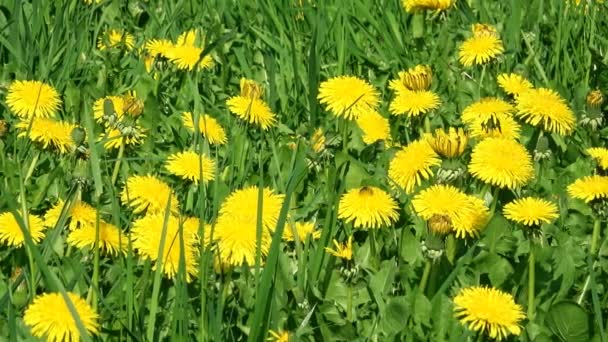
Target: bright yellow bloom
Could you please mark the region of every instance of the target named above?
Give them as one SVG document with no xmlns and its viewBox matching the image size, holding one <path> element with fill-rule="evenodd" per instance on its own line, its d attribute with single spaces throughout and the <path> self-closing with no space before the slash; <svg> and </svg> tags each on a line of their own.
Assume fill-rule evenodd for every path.
<svg viewBox="0 0 608 342">
<path fill-rule="evenodd" d="M 98 246 L 102 252 L 112 255 L 116 255 L 120 253 L 126 254 L 128 246 L 128 236 L 124 233 L 116 226 L 101 220 L 99 223 L 99 233 Z M 67 244 L 82 249 L 86 248 L 93 249 L 95 245 L 97 233 L 97 228 L 95 224 L 91 225 L 88 225 L 70 232 L 67 238 Z"/>
<path fill-rule="evenodd" d="M 145 49 L 150 56 L 151 57 L 156 57 L 158 56 L 167 57 L 169 52 L 172 47 L 173 49 L 173 44 L 170 40 L 166 39 L 152 39 L 147 41 L 145 45 Z"/>
<path fill-rule="evenodd" d="M 130 91 L 123 95 L 122 94 L 122 98 L 124 103 L 124 109 L 126 113 L 132 117 L 136 117 L 142 114 L 144 109 L 144 103 L 142 99 L 138 98 L 135 91 Z"/>
<path fill-rule="evenodd" d="M 330 111 L 333 115 L 347 119 L 356 119 L 360 115 L 376 109 L 380 102 L 380 94 L 378 90 L 366 81 L 355 76 L 338 76 L 323 82 L 320 85 L 318 96 L 320 103 L 325 105 L 326 110 Z"/>
<path fill-rule="evenodd" d="M 476 286 L 461 289 L 454 299 L 454 311 L 456 316 L 463 325 L 467 326 L 471 330 L 486 334 L 492 339 L 501 340 L 511 334 L 515 335 L 519 335 L 521 331 L 520 321 L 524 319 L 525 315 L 520 305 L 516 304 L 512 295 L 501 291 L 495 288 Z"/>
<path fill-rule="evenodd" d="M 24 118 L 39 117 L 44 118 L 54 116 L 59 109 L 62 102 L 59 93 L 52 86 L 40 81 L 26 81 L 18 80 L 11 83 L 8 89 L 8 93 L 6 97 L 6 103 L 11 111 L 17 115 Z"/>
<path fill-rule="evenodd" d="M 428 179 L 434 175 L 431 167 L 441 165 L 441 160 L 426 140 L 419 140 L 411 143 L 404 148 L 397 152 L 391 161 L 389 166 L 388 175 L 389 179 L 395 183 L 391 185 L 395 188 L 399 187 L 408 194 L 413 192 L 415 186 L 420 185 L 424 179 Z"/>
<path fill-rule="evenodd" d="M 578 179 L 573 183 L 569 185 L 567 189 L 570 196 L 583 200 L 588 203 L 596 199 L 608 198 L 608 176 L 592 175 L 594 176 L 588 176 Z"/>
<path fill-rule="evenodd" d="M 25 239 L 23 232 L 17 220 L 13 214 L 9 212 L 0 214 L 0 241 L 1 243 L 10 247 L 19 247 L 23 246 Z M 34 243 L 38 243 L 45 237 L 45 228 L 43 220 L 39 217 L 28 213 L 27 218 L 22 216 L 22 220 L 26 220 L 28 221 L 23 223 L 28 227 L 30 235 Z"/>
<path fill-rule="evenodd" d="M 362 228 L 366 229 L 375 228 L 379 228 L 383 226 L 389 226 L 396 221 L 399 217 L 397 202 L 387 193 L 381 189 L 371 186 L 363 186 L 365 187 L 355 188 L 350 190 L 341 197 L 339 205 L 338 218 L 342 219 L 347 223 L 353 223 L 354 228 Z"/>
<path fill-rule="evenodd" d="M 403 6 L 407 12 L 413 12 L 421 10 L 431 10 L 442 11 L 448 9 L 453 6 L 456 0 L 400 0 Z"/>
<path fill-rule="evenodd" d="M 195 130 L 195 125 L 194 121 L 197 117 L 190 112 L 183 112 L 182 115 L 182 121 L 184 125 L 189 131 L 194 132 L 198 132 L 206 138 L 210 144 L 224 145 L 227 140 L 226 134 L 224 129 L 219 123 L 216 119 L 206 114 L 202 115 L 198 115 L 198 130 Z"/>
<path fill-rule="evenodd" d="M 126 126 L 120 129 L 111 129 L 104 134 L 100 135 L 98 141 L 104 141 L 104 149 L 115 149 L 120 148 L 121 144 L 124 144 L 125 146 L 134 145 L 138 145 L 142 143 L 144 138 L 146 137 L 145 130 L 137 125 L 129 127 Z"/>
<path fill-rule="evenodd" d="M 599 167 L 605 170 L 608 170 L 608 148 L 598 147 L 594 148 L 588 148 L 586 151 L 590 156 L 596 160 Z"/>
<path fill-rule="evenodd" d="M 205 183 L 215 178 L 215 161 L 205 155 L 190 151 L 186 151 L 173 154 L 169 156 L 166 165 L 167 170 L 172 174 L 195 183 L 196 185 L 201 178 Z"/>
<path fill-rule="evenodd" d="M 75 148 L 75 144 L 71 136 L 72 132 L 77 126 L 70 123 L 49 118 L 32 118 L 30 119 L 22 120 L 16 124 L 16 128 L 22 131 L 17 135 L 20 137 L 27 137 L 33 142 L 39 143 L 43 149 L 53 149 L 62 154 L 72 152 Z"/>
<path fill-rule="evenodd" d="M 431 68 L 427 65 L 418 65 L 414 67 L 407 70 L 402 71 L 398 73 L 398 79 L 391 80 L 389 83 L 389 87 L 395 91 L 405 89 L 413 91 L 418 91 L 427 90 L 430 88 L 432 80 L 432 72 Z"/>
<path fill-rule="evenodd" d="M 165 213 L 168 203 L 170 212 L 177 212 L 178 204 L 177 198 L 170 187 L 166 183 L 151 175 L 142 176 L 136 175 L 129 177 L 121 194 L 121 202 L 125 205 L 129 205 L 135 213 L 143 213 L 144 211 L 148 214 L 161 213 Z"/>
<path fill-rule="evenodd" d="M 201 58 L 201 55 L 204 50 L 204 35 L 198 29 L 192 29 L 181 34 L 178 38 L 175 44 L 168 48 L 164 55 L 166 57 L 180 69 L 185 70 L 193 70 L 197 64 L 199 69 L 210 69 L 213 65 L 213 58 L 207 54 Z"/>
<path fill-rule="evenodd" d="M 219 212 L 220 215 L 224 214 L 230 216 L 240 216 L 257 223 L 258 206 L 262 205 L 262 221 L 265 229 L 274 230 L 276 226 L 280 210 L 283 204 L 284 195 L 275 193 L 271 188 L 264 188 L 262 192 L 262 203 L 258 203 L 259 189 L 257 186 L 250 186 L 242 189 L 233 191 L 224 201 L 221 206 Z"/>
<path fill-rule="evenodd" d="M 278 330 L 280 331 L 269 330 L 269 335 L 270 335 L 267 340 L 269 341 L 280 342 L 290 342 L 290 335 L 288 331 Z"/>
<path fill-rule="evenodd" d="M 450 127 L 447 133 L 441 128 L 435 130 L 433 134 L 428 136 L 427 140 L 435 152 L 444 157 L 451 158 L 457 157 L 463 154 L 468 144 L 468 136 L 462 128 L 458 128 Z"/>
<path fill-rule="evenodd" d="M 240 95 L 229 98 L 226 103 L 230 111 L 236 115 L 241 119 L 251 124 L 259 126 L 264 130 L 266 130 L 276 124 L 276 117 L 266 102 L 261 99 L 262 94 L 261 91 L 262 87 L 254 81 L 242 78 L 240 83 L 241 91 Z M 257 91 L 252 91 L 252 89 L 257 89 Z"/>
<path fill-rule="evenodd" d="M 544 88 L 532 89 L 521 94 L 516 98 L 518 111 L 516 115 L 528 123 L 535 126 L 541 126 L 546 131 L 558 133 L 561 135 L 568 135 L 573 131 L 575 124 L 575 118 L 573 112 L 568 106 L 566 102 L 558 93 L 553 90 Z"/>
<path fill-rule="evenodd" d="M 494 35 L 479 35 L 477 36 L 473 36 L 464 41 L 460 47 L 459 52 L 459 59 L 460 63 L 467 67 L 474 65 L 478 65 L 485 64 L 499 56 L 504 52 L 503 44 L 500 38 Z"/>
<path fill-rule="evenodd" d="M 480 100 L 469 105 L 463 110 L 461 118 L 464 123 L 471 124 L 478 120 L 482 119 L 483 121 L 494 120 L 497 116 L 504 115 L 510 116 L 514 111 L 514 107 L 507 102 L 501 99 L 493 97 L 487 97 Z"/>
<path fill-rule="evenodd" d="M 106 96 L 95 101 L 93 105 L 93 109 L 94 117 L 97 122 L 101 122 L 108 121 L 103 117 L 107 117 L 111 116 L 113 120 L 117 121 L 122 119 L 126 111 L 124 99 L 122 96 Z M 112 112 L 106 114 L 105 111 L 106 105 L 106 101 L 110 101 L 112 105 Z"/>
<path fill-rule="evenodd" d="M 412 205 L 417 215 L 429 222 L 429 228 L 434 232 L 438 234 L 444 234 L 454 231 L 457 237 L 461 238 L 478 236 L 480 231 L 484 228 L 489 219 L 490 212 L 481 199 L 466 194 L 453 186 L 443 185 L 434 185 L 422 191 L 416 195 L 412 201 Z M 441 225 L 437 221 L 443 221 Z"/>
<path fill-rule="evenodd" d="M 124 47 L 128 51 L 134 48 L 135 42 L 135 37 L 131 34 L 125 31 L 117 29 L 109 29 L 111 30 L 106 30 L 98 40 L 97 46 L 99 50 L 103 50 L 115 48 L 120 48 Z"/>
<path fill-rule="evenodd" d="M 76 201 L 72 206 L 68 212 L 66 212 L 66 220 L 69 220 L 69 229 L 72 230 L 93 226 L 94 227 L 96 223 L 98 214 L 96 209 L 87 203 L 82 201 Z M 44 225 L 47 227 L 52 228 L 56 226 L 60 222 L 58 222 L 66 204 L 63 200 L 59 200 L 54 206 L 45 213 L 44 218 Z M 69 208 L 65 208 L 66 211 Z"/>
<path fill-rule="evenodd" d="M 31 328 L 32 335 L 50 342 L 76 342 L 80 341 L 80 331 L 72 314 L 62 294 L 58 293 L 45 293 L 35 297 L 33 301 L 24 312 L 23 320 L 25 324 Z M 97 335 L 100 329 L 99 322 L 99 316 L 91 306 L 83 299 L 75 293 L 68 292 L 67 295 L 76 310 L 76 312 L 86 331 L 90 334 Z"/>
<path fill-rule="evenodd" d="M 602 93 L 599 89 L 595 89 L 597 90 L 590 91 L 587 96 L 586 99 L 587 104 L 590 108 L 595 109 L 599 109 L 604 102 L 604 98 Z"/>
<path fill-rule="evenodd" d="M 352 260 L 353 253 L 353 249 L 352 236 L 349 236 L 347 242 L 343 244 L 338 243 L 338 241 L 334 239 L 333 242 L 335 249 L 332 249 L 328 247 L 325 247 L 326 252 L 337 257 L 348 261 Z"/>
<path fill-rule="evenodd" d="M 534 171 L 531 158 L 525 147 L 518 142 L 514 140 L 506 138 L 488 138 L 478 143 L 473 150 L 469 166 L 469 170 L 473 176 L 487 183 L 503 188 L 513 189 L 527 184 L 534 176 Z"/>
<path fill-rule="evenodd" d="M 409 117 L 415 117 L 429 112 L 439 107 L 441 103 L 439 96 L 434 92 L 429 90 L 419 91 L 412 91 L 405 89 L 400 90 L 396 90 L 396 95 L 390 104 L 389 109 L 392 114 L 397 115 L 406 115 Z"/>
<path fill-rule="evenodd" d="M 471 137 L 481 140 L 491 137 L 496 138 L 506 138 L 514 140 L 519 140 L 521 128 L 518 122 L 510 115 L 498 113 L 489 118 L 485 118 L 484 116 L 480 116 L 472 121 L 471 123 L 467 124 Z"/>
<path fill-rule="evenodd" d="M 304 243 L 310 234 L 311 240 L 316 240 L 320 238 L 321 232 L 315 229 L 315 224 L 312 222 L 298 222 L 292 225 L 287 225 L 284 229 L 283 240 L 288 241 L 294 241 L 294 229 L 296 233 L 300 242 Z"/>
<path fill-rule="evenodd" d="M 528 226 L 539 226 L 543 223 L 550 223 L 559 216 L 557 207 L 554 203 L 538 198 L 530 197 L 526 197 L 506 204 L 503 209 L 503 212 L 506 218 L 518 223 Z"/>
<path fill-rule="evenodd" d="M 362 140 L 367 144 L 372 144 L 379 140 L 383 140 L 387 141 L 390 140 L 390 127 L 388 119 L 384 117 L 377 112 L 373 111 L 359 116 L 356 120 L 357 124 L 363 133 Z"/>
<path fill-rule="evenodd" d="M 497 81 L 500 87 L 508 94 L 513 96 L 517 96 L 526 91 L 533 89 L 532 83 L 521 75 L 513 73 L 508 74 L 506 73 L 498 74 Z"/>
<path fill-rule="evenodd" d="M 317 128 L 314 132 L 311 138 L 311 144 L 312 148 L 316 153 L 320 153 L 324 151 L 325 149 L 326 140 L 324 132 L 322 128 Z"/>
</svg>

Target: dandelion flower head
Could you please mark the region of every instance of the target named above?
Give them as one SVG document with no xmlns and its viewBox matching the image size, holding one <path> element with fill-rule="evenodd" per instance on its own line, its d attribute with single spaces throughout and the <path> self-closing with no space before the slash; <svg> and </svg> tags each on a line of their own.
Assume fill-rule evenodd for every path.
<svg viewBox="0 0 608 342">
<path fill-rule="evenodd" d="M 573 130 L 576 122 L 574 114 L 565 101 L 558 93 L 553 90 L 545 88 L 538 88 L 529 90 L 520 94 L 516 99 L 517 103 L 517 111 L 515 115 L 521 118 L 526 122 L 534 126 L 541 126 L 545 131 L 557 133 L 561 135 L 569 135 Z"/>
<path fill-rule="evenodd" d="M 415 186 L 420 185 L 422 181 L 428 179 L 434 175 L 432 167 L 441 165 L 441 160 L 437 154 L 426 140 L 418 140 L 411 143 L 396 153 L 390 163 L 388 173 L 389 178 L 394 182 L 393 187 L 397 186 L 403 189 L 407 193 L 412 193 Z"/>
<path fill-rule="evenodd" d="M 13 213 L 10 212 L 0 213 L 0 243 L 13 247 L 20 247 L 24 245 L 25 237 L 19 224 Z M 27 217 L 27 221 L 23 223 L 28 227 L 30 235 L 34 243 L 39 243 L 45 237 L 45 230 L 44 221 L 36 215 L 28 214 Z"/>
<path fill-rule="evenodd" d="M 99 232 L 98 245 L 102 252 L 111 255 L 116 255 L 120 253 L 126 254 L 128 246 L 128 236 L 124 233 L 116 226 L 110 223 L 100 220 L 98 229 L 95 225 L 88 225 L 74 230 L 70 232 L 67 238 L 68 245 L 81 249 L 87 248 L 89 249 L 93 249 L 97 240 L 97 232 Z"/>
<path fill-rule="evenodd" d="M 558 208 L 554 203 L 543 199 L 531 197 L 526 197 L 524 198 L 518 199 L 505 205 L 503 209 L 503 212 L 506 218 L 515 222 L 520 223 L 526 226 L 539 226 L 543 223 L 549 223 L 558 217 Z"/>
<path fill-rule="evenodd" d="M 208 142 L 213 145 L 224 145 L 227 140 L 226 134 L 224 129 L 219 123 L 216 119 L 206 114 L 202 115 L 198 115 L 198 128 L 199 129 L 195 130 L 195 122 L 196 116 L 190 112 L 184 112 L 182 115 L 182 120 L 183 124 L 191 133 L 196 131 L 203 135 Z"/>
<path fill-rule="evenodd" d="M 318 98 L 321 104 L 325 105 L 326 109 L 336 116 L 348 119 L 355 119 L 363 114 L 376 109 L 380 102 L 380 94 L 378 90 L 366 81 L 355 76 L 338 76 L 322 82 L 319 89 Z"/>
<path fill-rule="evenodd" d="M 135 175 L 128 178 L 121 194 L 121 202 L 131 207 L 135 213 L 140 213 L 147 212 L 148 214 L 163 213 L 166 211 L 168 204 L 170 212 L 177 212 L 178 205 L 178 201 L 172 189 L 164 182 L 155 176 L 149 175 Z"/>
<path fill-rule="evenodd" d="M 504 91 L 508 94 L 513 96 L 517 96 L 526 91 L 533 89 L 532 83 L 521 75 L 513 73 L 508 74 L 506 73 L 498 74 L 497 81 L 500 87 Z"/>
<path fill-rule="evenodd" d="M 569 195 L 575 198 L 583 200 L 588 203 L 594 200 L 608 198 L 608 176 L 592 175 L 594 176 L 588 176 L 578 179 L 567 187 Z"/>
<path fill-rule="evenodd" d="M 468 144 L 468 136 L 462 128 L 458 128 L 450 127 L 447 132 L 442 128 L 436 129 L 432 135 L 428 136 L 427 140 L 435 152 L 444 157 L 449 158 L 454 158 L 463 154 Z"/>
<path fill-rule="evenodd" d="M 71 152 L 76 148 L 75 144 L 72 138 L 72 131 L 79 126 L 77 126 L 68 122 L 47 118 L 33 118 L 29 119 L 23 119 L 16 124 L 16 128 L 20 130 L 18 137 L 27 137 L 33 142 L 40 144 L 43 149 L 51 149 L 63 154 Z"/>
<path fill-rule="evenodd" d="M 168 158 L 166 165 L 167 170 L 172 174 L 181 178 L 197 183 L 201 180 L 205 183 L 215 178 L 215 161 L 204 154 L 199 154 L 192 151 L 185 151 L 172 154 Z"/>
<path fill-rule="evenodd" d="M 479 179 L 486 183 L 503 188 L 513 189 L 527 184 L 534 176 L 534 171 L 530 155 L 523 145 L 514 140 L 506 138 L 488 138 L 478 143 L 473 150 L 469 166 L 469 170 L 474 177 Z"/>
<path fill-rule="evenodd" d="M 325 247 L 326 252 L 341 259 L 348 261 L 352 260 L 353 252 L 353 243 L 352 236 L 349 236 L 346 242 L 343 244 L 334 239 L 333 242 L 334 248 Z"/>
<path fill-rule="evenodd" d="M 267 103 L 259 96 L 263 95 L 255 89 L 262 89 L 260 85 L 251 80 L 245 79 L 241 79 L 241 91 L 240 95 L 229 98 L 226 103 L 231 112 L 241 119 L 253 125 L 261 127 L 264 131 L 276 124 L 276 116 L 271 110 Z M 257 84 L 254 86 L 251 84 Z"/>
<path fill-rule="evenodd" d="M 25 118 L 37 117 L 46 118 L 54 116 L 59 109 L 62 102 L 59 94 L 56 89 L 50 85 L 40 81 L 22 80 L 18 80 L 11 83 L 8 89 L 8 93 L 6 97 L 6 103 L 11 111 L 18 116 Z"/>
<path fill-rule="evenodd" d="M 605 170 L 608 170 L 608 148 L 599 147 L 596 147 L 592 148 L 588 148 L 586 151 L 591 157 L 595 159 L 599 167 Z"/>
<path fill-rule="evenodd" d="M 397 202 L 387 193 L 383 190 L 372 186 L 366 186 L 357 188 L 350 190 L 341 197 L 339 204 L 338 218 L 342 219 L 348 223 L 353 223 L 354 228 L 362 228 L 366 229 L 375 228 L 379 228 L 383 226 L 389 226 L 397 220 L 399 216 Z"/>
<path fill-rule="evenodd" d="M 363 133 L 362 138 L 365 144 L 373 144 L 374 142 L 383 140 L 386 141 L 390 140 L 390 127 L 388 119 L 384 117 L 380 114 L 374 111 L 366 114 L 360 115 L 356 120 L 357 124 Z"/>
</svg>

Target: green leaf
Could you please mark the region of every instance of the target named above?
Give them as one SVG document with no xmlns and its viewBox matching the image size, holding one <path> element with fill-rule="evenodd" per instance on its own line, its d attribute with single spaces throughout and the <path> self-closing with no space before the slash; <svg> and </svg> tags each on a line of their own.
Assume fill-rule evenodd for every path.
<svg viewBox="0 0 608 342">
<path fill-rule="evenodd" d="M 547 315 L 546 323 L 553 333 L 558 336 L 561 341 L 568 342 L 585 342 L 589 341 L 589 322 L 587 312 L 574 302 L 565 301 L 554 304 L 550 309 Z"/>
<path fill-rule="evenodd" d="M 405 297 L 394 297 L 389 300 L 382 316 L 381 325 L 383 331 L 388 334 L 393 334 L 399 331 L 405 327 L 405 324 L 409 318 L 410 314 L 410 309 L 407 301 Z"/>
</svg>

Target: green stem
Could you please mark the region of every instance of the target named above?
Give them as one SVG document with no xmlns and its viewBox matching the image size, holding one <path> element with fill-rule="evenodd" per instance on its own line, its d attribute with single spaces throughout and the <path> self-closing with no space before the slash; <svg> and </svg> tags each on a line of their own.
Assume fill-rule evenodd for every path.
<svg viewBox="0 0 608 342">
<path fill-rule="evenodd" d="M 601 230 L 601 220 L 598 218 L 596 218 L 594 224 L 592 234 L 592 238 L 591 242 L 590 253 L 592 260 L 595 260 L 596 256 L 599 246 L 599 242 Z"/>
<path fill-rule="evenodd" d="M 115 163 L 113 171 L 112 176 L 111 184 L 114 185 L 117 179 L 120 168 L 121 162 L 124 152 L 125 146 L 125 142 L 123 138 L 121 138 L 121 143 L 120 145 L 118 154 Z"/>
<path fill-rule="evenodd" d="M 26 175 L 24 179 L 24 182 L 27 182 L 33 173 L 34 170 L 39 159 L 41 152 L 39 151 L 37 151 L 33 158 L 27 171 Z"/>
<path fill-rule="evenodd" d="M 483 82 L 485 77 L 486 70 L 486 66 L 485 63 L 482 67 L 482 70 L 478 86 L 478 98 L 481 98 L 481 90 L 483 86 Z"/>
<path fill-rule="evenodd" d="M 492 217 L 492 216 L 495 212 L 498 200 L 500 189 L 499 187 L 495 187 L 493 192 L 492 195 L 492 201 L 490 211 L 490 217 Z"/>
<path fill-rule="evenodd" d="M 352 316 L 352 293 L 352 289 L 351 285 L 348 285 L 347 296 L 347 320 L 348 322 L 352 322 L 353 321 Z"/>
<path fill-rule="evenodd" d="M 527 315 L 529 320 L 533 320 L 535 315 L 535 265 L 534 242 L 530 240 L 530 249 L 528 261 L 529 262 L 528 283 L 528 306 Z"/>
<path fill-rule="evenodd" d="M 432 266 L 432 262 L 430 260 L 426 260 L 426 262 L 422 277 L 420 281 L 419 288 L 419 290 L 423 293 L 424 293 L 427 285 Z"/>
<path fill-rule="evenodd" d="M 431 126 L 429 114 L 428 114 L 424 116 L 424 129 L 426 133 L 431 133 Z"/>
</svg>

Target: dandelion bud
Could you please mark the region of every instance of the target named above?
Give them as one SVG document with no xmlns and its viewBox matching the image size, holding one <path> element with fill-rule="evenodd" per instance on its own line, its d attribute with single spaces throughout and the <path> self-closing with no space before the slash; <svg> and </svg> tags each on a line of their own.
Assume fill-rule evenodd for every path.
<svg viewBox="0 0 608 342">
<path fill-rule="evenodd" d="M 587 102 L 587 106 L 591 109 L 600 109 L 600 108 L 604 101 L 603 95 L 599 89 L 598 89 L 591 91 L 587 96 L 586 100 Z"/>
<path fill-rule="evenodd" d="M 0 120 L 0 138 L 4 137 L 8 132 L 8 123 L 4 120 Z"/>
<path fill-rule="evenodd" d="M 142 100 L 138 98 L 133 94 L 128 94 L 123 96 L 123 97 L 125 112 L 130 115 L 134 117 L 140 116 L 144 109 L 144 104 Z"/>
<path fill-rule="evenodd" d="M 71 137 L 74 144 L 78 146 L 83 144 L 85 141 L 86 136 L 86 132 L 83 128 L 79 127 L 76 127 L 72 129 L 71 133 Z"/>
</svg>

